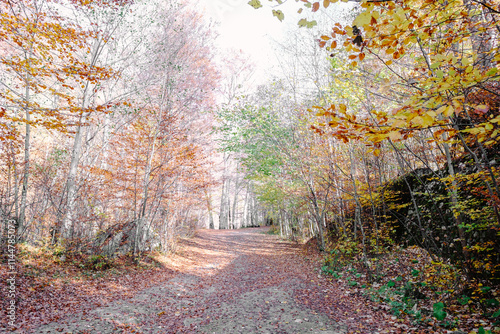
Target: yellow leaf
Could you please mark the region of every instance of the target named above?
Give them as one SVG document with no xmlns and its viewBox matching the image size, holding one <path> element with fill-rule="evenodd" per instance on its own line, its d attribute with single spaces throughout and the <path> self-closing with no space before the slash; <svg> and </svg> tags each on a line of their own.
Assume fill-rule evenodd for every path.
<svg viewBox="0 0 500 334">
<path fill-rule="evenodd" d="M 410 121 L 414 124 L 419 125 L 423 125 L 423 121 L 424 122 L 422 117 L 418 116 L 415 117 Z"/>
<path fill-rule="evenodd" d="M 345 29 L 348 35 L 352 37 L 353 37 L 353 31 L 352 27 L 348 26 L 345 28 Z"/>
<path fill-rule="evenodd" d="M 397 140 L 401 139 L 402 136 L 400 132 L 396 130 L 394 130 L 388 133 L 388 137 L 393 141 L 397 141 Z"/>
<path fill-rule="evenodd" d="M 451 106 L 447 106 L 446 110 L 443 111 L 443 115 L 447 117 L 451 117 L 454 113 L 454 108 Z"/>
<path fill-rule="evenodd" d="M 407 124 L 406 123 L 404 120 L 397 120 L 392 123 L 392 127 L 401 127 Z"/>
<path fill-rule="evenodd" d="M 425 127 L 430 126 L 434 123 L 435 119 L 435 118 L 428 114 L 426 114 L 422 116 L 423 121 L 422 125 Z"/>
<path fill-rule="evenodd" d="M 444 113 L 448 106 L 446 105 L 444 105 L 439 108 L 438 109 L 436 112 L 438 114 L 444 114 Z"/>
<path fill-rule="evenodd" d="M 360 13 L 353 22 L 354 25 L 361 27 L 370 24 L 371 18 L 370 12 L 366 11 L 365 11 L 361 13 Z"/>
<path fill-rule="evenodd" d="M 428 115 L 430 117 L 435 118 L 437 116 L 436 112 L 432 111 L 430 111 L 425 114 Z"/>
</svg>

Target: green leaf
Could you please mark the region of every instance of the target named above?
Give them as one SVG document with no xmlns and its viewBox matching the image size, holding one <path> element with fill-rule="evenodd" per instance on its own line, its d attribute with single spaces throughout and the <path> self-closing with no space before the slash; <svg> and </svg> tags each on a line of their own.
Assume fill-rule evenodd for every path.
<svg viewBox="0 0 500 334">
<path fill-rule="evenodd" d="M 262 7 L 262 5 L 260 1 L 258 0 L 252 0 L 248 2 L 249 5 L 256 9 L 257 9 L 261 7 Z"/>
<path fill-rule="evenodd" d="M 469 302 L 470 298 L 470 297 L 463 295 L 462 298 L 459 298 L 458 301 L 461 305 L 465 305 Z"/>
<path fill-rule="evenodd" d="M 490 289 L 491 291 L 491 287 L 485 286 L 486 287 L 482 287 L 479 289 L 483 292 L 481 293 L 487 293 Z"/>
<path fill-rule="evenodd" d="M 441 321 L 445 319 L 447 315 L 446 311 L 444 311 L 444 303 L 441 302 L 433 304 L 433 315 L 437 320 Z"/>
<path fill-rule="evenodd" d="M 440 62 L 436 62 L 430 65 L 431 69 L 435 69 L 439 67 L 441 64 Z"/>
<path fill-rule="evenodd" d="M 388 287 L 394 287 L 395 286 L 395 282 L 391 280 L 391 282 L 390 280 L 387 284 Z"/>
<path fill-rule="evenodd" d="M 304 27 L 311 28 L 317 25 L 317 22 L 315 20 L 311 21 L 306 20 L 308 19 L 302 18 L 298 23 L 299 27 Z"/>
<path fill-rule="evenodd" d="M 317 21 L 313 20 L 314 21 L 309 21 L 307 24 L 307 28 L 311 28 L 317 25 Z"/>
<path fill-rule="evenodd" d="M 498 300 L 494 299 L 489 299 L 486 301 L 486 305 L 490 307 L 496 307 L 500 305 L 500 302 Z"/>
<path fill-rule="evenodd" d="M 284 13 L 280 10 L 274 10 L 272 11 L 273 15 L 273 16 L 277 17 L 280 21 L 283 21 L 284 17 Z"/>
<path fill-rule="evenodd" d="M 300 27 L 305 27 L 307 24 L 307 20 L 303 18 L 302 19 L 298 21 L 299 28 Z"/>
<path fill-rule="evenodd" d="M 488 76 L 493 76 L 497 74 L 498 73 L 498 69 L 494 67 L 495 68 L 491 68 L 487 73 Z"/>
</svg>

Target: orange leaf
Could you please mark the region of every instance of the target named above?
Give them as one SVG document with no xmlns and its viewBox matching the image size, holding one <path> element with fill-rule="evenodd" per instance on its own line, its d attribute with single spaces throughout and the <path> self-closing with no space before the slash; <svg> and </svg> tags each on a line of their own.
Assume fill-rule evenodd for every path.
<svg viewBox="0 0 500 334">
<path fill-rule="evenodd" d="M 352 59 L 356 59 L 358 57 L 355 55 L 349 55 L 349 57 L 348 58 L 352 60 Z"/>
<path fill-rule="evenodd" d="M 337 42 L 336 41 L 332 41 L 331 46 L 332 49 L 335 49 L 337 46 Z"/>
<path fill-rule="evenodd" d="M 364 53 L 360 53 L 359 56 L 360 61 L 361 61 L 365 58 L 365 54 Z"/>
<path fill-rule="evenodd" d="M 321 3 L 317 2 L 313 4 L 312 11 L 315 12 L 319 9 L 320 5 L 320 4 Z"/>
</svg>

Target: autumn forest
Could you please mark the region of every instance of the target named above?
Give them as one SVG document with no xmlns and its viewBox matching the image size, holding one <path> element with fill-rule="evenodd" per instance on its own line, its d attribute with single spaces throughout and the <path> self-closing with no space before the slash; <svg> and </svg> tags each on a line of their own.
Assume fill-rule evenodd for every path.
<svg viewBox="0 0 500 334">
<path fill-rule="evenodd" d="M 312 246 L 319 255 L 319 273 L 329 280 L 342 279 L 374 301 L 387 303 L 387 312 L 419 326 L 433 326 L 434 330 L 464 329 L 480 333 L 494 332 L 500 324 L 500 144 L 500 4 L 494 0 L 479 0 L 297 1 L 298 21 L 285 42 L 277 46 L 281 74 L 252 87 L 249 83 L 254 73 L 252 58 L 237 50 L 218 50 L 215 25 L 190 1 L 130 0 L 0 0 L 0 242 L 2 264 L 8 270 L 10 246 L 15 245 L 16 262 L 42 252 L 61 265 L 80 264 L 82 269 L 98 272 L 112 267 L 117 258 L 128 257 L 134 266 L 147 254 L 175 254 L 181 239 L 193 237 L 199 229 L 232 230 L 267 226 L 267 232 L 289 242 Z M 290 20 L 281 9 L 281 0 L 249 1 L 246 6 L 269 13 L 278 21 Z M 392 276 L 386 271 L 389 261 L 405 262 Z M 428 313 L 417 308 L 421 300 L 428 300 Z M 350 9 L 338 11 L 343 2 Z"/>
</svg>

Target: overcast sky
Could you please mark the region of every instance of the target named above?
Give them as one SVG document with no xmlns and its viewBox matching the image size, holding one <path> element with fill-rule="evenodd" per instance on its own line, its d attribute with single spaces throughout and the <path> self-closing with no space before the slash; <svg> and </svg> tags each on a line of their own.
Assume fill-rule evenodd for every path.
<svg viewBox="0 0 500 334">
<path fill-rule="evenodd" d="M 250 56 L 257 67 L 256 72 L 260 84 L 270 77 L 269 73 L 278 74 L 279 68 L 274 49 L 276 45 L 275 41 L 282 42 L 285 34 L 293 29 L 298 29 L 297 21 L 309 10 L 305 10 L 301 15 L 296 12 L 302 5 L 293 0 L 285 1 L 283 5 L 276 7 L 276 2 L 261 1 L 263 7 L 255 9 L 248 4 L 248 0 L 198 0 L 200 9 L 204 10 L 205 16 L 219 23 L 218 28 L 219 37 L 218 42 L 220 47 L 224 49 L 231 48 L 242 51 Z M 331 28 L 338 17 L 345 16 L 345 10 L 350 11 L 352 5 L 340 2 L 330 6 L 327 19 L 327 26 Z M 272 15 L 272 9 L 279 9 L 285 13 L 285 19 L 282 23 Z M 320 19 L 317 12 L 313 19 Z"/>
<path fill-rule="evenodd" d="M 259 71 L 265 73 L 269 71 L 269 68 L 276 64 L 276 59 L 273 49 L 273 41 L 281 39 L 286 30 L 286 26 L 292 23 L 296 25 L 297 20 L 293 17 L 299 7 L 294 1 L 290 1 L 279 7 L 287 16 L 287 23 L 281 23 L 277 18 L 272 15 L 272 8 L 269 1 L 262 1 L 263 7 L 259 9 L 255 9 L 248 4 L 248 0 L 200 0 L 200 6 L 205 8 L 206 16 L 219 23 L 219 46 L 223 48 L 233 48 L 237 50 L 241 49 L 244 53 L 249 55 L 258 67 Z"/>
</svg>

